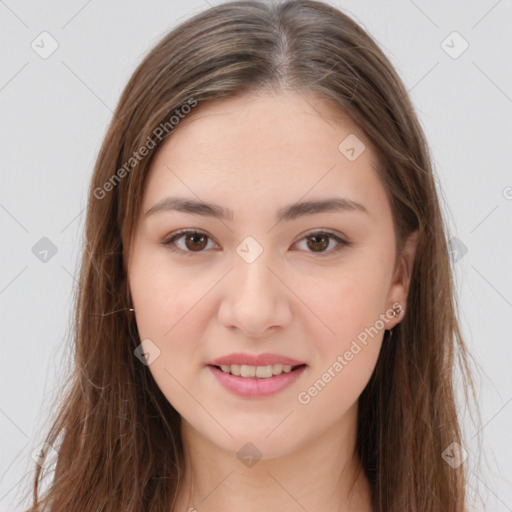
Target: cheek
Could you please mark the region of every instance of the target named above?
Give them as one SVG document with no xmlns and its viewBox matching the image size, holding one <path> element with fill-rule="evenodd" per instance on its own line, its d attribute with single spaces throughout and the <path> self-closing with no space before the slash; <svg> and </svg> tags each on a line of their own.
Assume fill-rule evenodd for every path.
<svg viewBox="0 0 512 512">
<path fill-rule="evenodd" d="M 318 275 L 300 280 L 297 294 L 301 297 L 313 313 L 311 317 L 310 332 L 316 331 L 321 334 L 322 344 L 320 348 L 322 352 L 328 354 L 336 350 L 341 350 L 361 333 L 374 326 L 386 309 L 385 301 L 387 296 L 389 281 L 386 271 L 378 262 L 368 260 L 367 262 L 361 261 L 356 265 L 347 265 L 334 270 L 328 275 L 324 274 L 320 279 Z M 380 321 L 376 328 L 382 329 Z"/>
<path fill-rule="evenodd" d="M 299 396 L 299 403 L 306 405 L 309 412 L 318 408 L 318 415 L 327 410 L 345 411 L 356 402 L 371 376 L 379 356 L 385 325 L 380 317 L 387 311 L 385 303 L 389 284 L 388 269 L 382 263 L 369 256 L 341 266 L 327 278 L 319 279 L 318 275 L 301 281 L 300 295 L 314 314 L 310 315 L 306 329 L 314 343 L 314 356 L 309 377 L 302 389 L 303 395 Z"/>
<path fill-rule="evenodd" d="M 197 349 L 198 341 L 202 339 L 201 332 L 203 330 L 201 310 L 202 302 L 209 288 L 213 285 L 207 278 L 195 281 L 188 271 L 178 266 L 170 269 L 169 262 L 163 261 L 160 251 L 151 251 L 140 248 L 134 255 L 129 274 L 130 289 L 135 313 L 137 328 L 140 340 L 152 340 L 148 345 L 159 355 L 149 364 L 149 369 L 163 392 L 169 399 L 169 394 L 175 394 L 177 383 L 171 376 L 181 383 L 185 377 L 185 369 L 189 372 L 192 366 L 200 363 L 200 355 Z"/>
<path fill-rule="evenodd" d="M 175 264 L 171 265 L 168 255 L 159 248 L 155 249 L 141 244 L 134 252 L 133 262 L 130 268 L 130 288 L 140 335 L 148 337 L 154 336 L 160 339 L 171 336 L 182 322 L 188 320 L 187 315 L 193 314 L 194 307 L 201 299 L 212 285 L 209 280 L 207 275 L 200 279 L 195 279 L 190 267 L 182 266 Z"/>
<path fill-rule="evenodd" d="M 142 341 L 142 345 L 147 347 L 157 355 L 150 362 L 148 369 L 165 397 L 185 417 L 194 407 L 189 395 L 185 390 L 191 388 L 190 375 L 194 373 L 194 368 L 200 369 L 202 363 L 201 358 L 200 343 L 205 327 L 201 319 L 206 318 L 203 301 L 207 292 L 213 285 L 207 278 L 194 281 L 193 276 L 183 269 L 177 268 L 172 269 L 150 257 L 137 259 L 130 272 L 130 286 L 140 340 L 150 340 L 152 342 Z"/>
<path fill-rule="evenodd" d="M 294 321 L 304 329 L 312 357 L 311 377 L 318 379 L 330 368 L 336 375 L 330 388 L 343 387 L 352 396 L 357 390 L 362 391 L 372 371 L 379 354 L 382 333 L 375 334 L 373 327 L 380 314 L 385 312 L 384 302 L 386 295 L 387 277 L 383 262 L 364 254 L 331 268 L 319 268 L 315 271 L 297 270 L 297 277 L 290 276 L 295 294 L 283 299 L 296 304 L 296 316 Z M 169 372 L 180 382 L 185 382 L 192 368 L 201 368 L 204 351 L 201 341 L 216 310 L 209 301 L 208 295 L 219 281 L 219 272 L 203 269 L 200 279 L 194 264 L 170 265 L 165 252 L 141 248 L 135 252 L 130 271 L 130 287 L 140 339 L 150 339 L 160 350 L 159 356 L 149 368 L 163 391 L 169 397 L 180 392 L 178 384 L 170 377 Z M 339 363 L 338 356 L 344 359 Z"/>
<path fill-rule="evenodd" d="M 338 276 L 316 288 L 316 292 L 305 301 L 315 314 L 307 328 L 314 343 L 314 355 L 308 377 L 305 381 L 297 398 L 299 402 L 311 416 L 323 415 L 326 420 L 337 417 L 347 411 L 356 402 L 369 381 L 379 356 L 384 330 L 381 315 L 385 314 L 384 301 L 386 280 L 377 273 L 366 269 L 358 271 L 354 269 L 349 273 Z"/>
</svg>

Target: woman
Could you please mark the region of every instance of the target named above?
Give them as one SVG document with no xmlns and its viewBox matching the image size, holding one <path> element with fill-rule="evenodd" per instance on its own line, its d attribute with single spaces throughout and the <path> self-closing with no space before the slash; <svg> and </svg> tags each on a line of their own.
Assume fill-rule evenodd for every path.
<svg viewBox="0 0 512 512">
<path fill-rule="evenodd" d="M 38 489 L 45 473 L 37 466 L 32 510 L 157 511 L 201 510 L 462 511 L 465 505 L 464 454 L 452 380 L 454 353 L 459 352 L 467 385 L 472 386 L 459 329 L 445 231 L 425 138 L 402 82 L 374 41 L 352 19 L 324 3 L 302 0 L 272 5 L 256 2 L 231 2 L 206 10 L 173 30 L 144 59 L 126 86 L 99 155 L 91 182 L 86 225 L 86 242 L 77 297 L 75 370 L 47 442 L 59 453 L 51 485 L 42 497 Z"/>
</svg>

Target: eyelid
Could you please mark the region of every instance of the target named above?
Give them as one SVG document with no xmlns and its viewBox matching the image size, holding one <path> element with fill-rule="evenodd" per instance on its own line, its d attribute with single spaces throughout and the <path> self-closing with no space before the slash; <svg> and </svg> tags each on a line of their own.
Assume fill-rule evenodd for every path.
<svg viewBox="0 0 512 512">
<path fill-rule="evenodd" d="M 352 242 L 348 241 L 344 235 L 328 228 L 314 228 L 301 234 L 292 245 L 296 244 L 309 236 L 318 235 L 326 235 L 335 240 L 338 244 L 335 248 L 325 252 L 320 252 L 316 253 L 312 251 L 305 251 L 314 255 L 321 256 L 328 256 L 335 253 L 344 247 L 350 246 Z M 170 250 L 187 256 L 199 255 L 208 252 L 207 250 L 195 251 L 186 251 L 172 246 L 175 242 L 175 241 L 188 234 L 195 234 L 204 235 L 216 245 L 215 239 L 206 232 L 200 229 L 190 228 L 185 228 L 172 233 L 160 243 Z"/>
<path fill-rule="evenodd" d="M 328 228 L 313 228 L 300 235 L 297 239 L 292 245 L 294 245 L 297 243 L 310 236 L 317 235 L 326 235 L 336 241 L 338 245 L 335 248 L 325 252 L 320 252 L 316 253 L 312 251 L 306 251 L 307 253 L 321 257 L 327 257 L 331 255 L 335 254 L 345 247 L 352 245 L 352 242 L 349 241 L 346 236 L 338 232 Z"/>
<path fill-rule="evenodd" d="M 297 240 L 298 241 L 299 241 L 308 236 L 315 234 L 326 234 L 336 236 L 345 239 L 344 235 L 338 232 L 328 228 L 313 228 L 301 234 Z"/>
<path fill-rule="evenodd" d="M 195 254 L 199 255 L 208 252 L 204 250 L 195 252 L 193 251 L 186 251 L 172 246 L 175 242 L 175 241 L 188 234 L 195 234 L 204 235 L 210 240 L 215 243 L 214 239 L 208 233 L 204 231 L 199 229 L 189 228 L 185 228 L 179 230 L 172 233 L 164 239 L 161 243 L 165 247 L 174 252 L 188 256 L 192 256 Z"/>
</svg>

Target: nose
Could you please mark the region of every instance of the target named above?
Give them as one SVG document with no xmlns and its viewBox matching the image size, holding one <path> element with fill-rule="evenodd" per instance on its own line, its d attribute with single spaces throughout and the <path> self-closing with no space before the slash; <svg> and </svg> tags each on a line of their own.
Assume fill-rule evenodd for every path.
<svg viewBox="0 0 512 512">
<path fill-rule="evenodd" d="M 235 260 L 233 269 L 226 278 L 223 290 L 223 295 L 219 311 L 219 319 L 224 326 L 232 330 L 237 328 L 247 337 L 259 338 L 287 327 L 290 323 L 292 314 L 290 301 L 293 294 L 288 287 L 283 272 L 278 270 L 278 266 L 267 255 L 267 250 L 263 252 L 252 264 L 237 256 Z"/>
</svg>

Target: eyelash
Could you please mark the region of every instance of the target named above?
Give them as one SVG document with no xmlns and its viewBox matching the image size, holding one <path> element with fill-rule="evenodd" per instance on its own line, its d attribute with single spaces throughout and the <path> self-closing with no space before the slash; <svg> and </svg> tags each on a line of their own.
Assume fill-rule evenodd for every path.
<svg viewBox="0 0 512 512">
<path fill-rule="evenodd" d="M 200 254 L 205 252 L 205 250 L 197 251 L 185 251 L 174 246 L 173 245 L 175 241 L 189 234 L 205 235 L 209 240 L 213 240 L 207 234 L 201 231 L 189 229 L 184 229 L 175 233 L 161 243 L 171 251 L 182 254 L 186 256 L 192 256 L 196 254 Z M 339 251 L 345 247 L 349 246 L 352 244 L 344 240 L 331 231 L 320 230 L 307 233 L 298 242 L 310 237 L 322 235 L 326 235 L 340 244 L 332 250 L 325 252 L 320 252 L 316 253 L 312 251 L 307 251 L 312 254 L 316 254 L 321 257 L 328 256 Z"/>
</svg>

